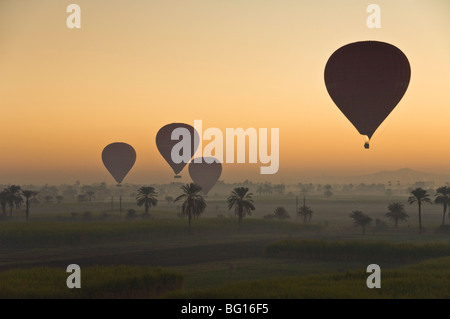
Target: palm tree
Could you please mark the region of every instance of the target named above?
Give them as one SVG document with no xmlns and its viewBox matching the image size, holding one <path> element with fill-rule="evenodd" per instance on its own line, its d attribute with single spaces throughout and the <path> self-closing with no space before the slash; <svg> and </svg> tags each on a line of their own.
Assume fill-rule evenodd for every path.
<svg viewBox="0 0 450 319">
<path fill-rule="evenodd" d="M 298 214 L 303 217 L 303 222 L 306 223 L 308 222 L 308 218 L 310 220 L 313 213 L 309 206 L 301 206 L 299 209 Z"/>
<path fill-rule="evenodd" d="M 263 186 L 263 194 L 272 194 L 272 188 L 273 190 L 271 183 L 267 183 L 267 181 Z"/>
<path fill-rule="evenodd" d="M 28 222 L 29 216 L 29 211 L 30 203 L 30 199 L 34 197 L 38 194 L 38 192 L 29 190 L 22 190 L 22 194 L 25 198 L 26 212 L 26 219 Z"/>
<path fill-rule="evenodd" d="M 7 198 L 8 192 L 7 194 L 6 190 L 4 190 L 0 192 L 0 204 L 4 219 L 5 217 L 6 219 L 6 214 Z"/>
<path fill-rule="evenodd" d="M 389 203 L 388 208 L 389 212 L 384 215 L 394 221 L 395 225 L 396 226 L 393 227 L 398 228 L 398 221 L 406 221 L 408 217 L 409 217 L 405 211 L 404 206 L 403 204 L 396 202 L 394 202 L 390 204 Z"/>
<path fill-rule="evenodd" d="M 95 191 L 91 190 L 89 190 L 85 192 L 88 197 L 88 201 L 91 202 L 92 198 L 95 194 Z"/>
<path fill-rule="evenodd" d="M 259 185 L 256 191 L 257 194 L 261 196 L 261 195 L 264 191 L 264 189 L 262 185 Z"/>
<path fill-rule="evenodd" d="M 445 217 L 447 209 L 447 208 L 450 204 L 450 187 L 444 186 L 437 188 L 434 203 L 439 204 L 443 206 L 443 214 L 442 225 L 446 224 L 445 223 Z"/>
<path fill-rule="evenodd" d="M 354 224 L 362 227 L 362 233 L 364 236 L 366 226 L 367 226 L 371 223 L 372 219 L 372 218 L 360 211 L 356 210 L 351 213 L 350 216 L 354 221 Z"/>
<path fill-rule="evenodd" d="M 17 185 L 11 185 L 4 189 L 6 200 L 7 205 L 9 205 L 10 209 L 10 217 L 12 217 L 12 213 L 13 207 L 19 208 L 23 202 L 23 198 L 21 196 L 21 187 Z"/>
<path fill-rule="evenodd" d="M 421 209 L 422 203 L 428 203 L 432 204 L 432 202 L 428 193 L 427 190 L 423 189 L 419 187 L 410 192 L 413 195 L 408 198 L 408 203 L 411 204 L 417 202 L 419 215 L 419 230 L 420 234 L 422 232 L 421 213 Z"/>
<path fill-rule="evenodd" d="M 181 187 L 183 194 L 179 195 L 174 201 L 176 202 L 182 199 L 184 200 L 181 207 L 181 211 L 182 215 L 188 216 L 189 226 L 189 234 L 191 231 L 191 221 L 192 217 L 198 217 L 203 213 L 206 208 L 206 202 L 203 196 L 199 193 L 202 188 L 198 185 L 194 183 L 189 183 L 191 184 L 186 184 Z"/>
<path fill-rule="evenodd" d="M 235 214 L 239 217 L 239 229 L 240 229 L 242 218 L 247 215 L 251 215 L 251 211 L 256 210 L 253 204 L 252 193 L 248 193 L 249 188 L 243 187 L 234 188 L 227 200 L 229 211 L 234 205 L 235 210 Z"/>
<path fill-rule="evenodd" d="M 324 195 L 326 198 L 330 198 L 333 195 L 332 190 L 332 186 L 330 184 L 326 184 L 323 188 L 324 188 Z"/>
<path fill-rule="evenodd" d="M 311 221 L 311 219 L 313 212 L 309 206 L 306 206 L 306 200 L 304 196 L 303 202 L 303 206 L 300 207 L 297 213 L 299 215 L 303 217 L 303 222 L 306 223 Z"/>
<path fill-rule="evenodd" d="M 139 188 L 136 198 L 137 205 L 140 207 L 143 206 L 145 207 L 145 215 L 148 215 L 149 208 L 153 206 L 156 206 L 158 201 L 157 198 L 158 193 L 156 192 L 154 187 L 146 186 L 142 186 L 144 187 Z"/>
</svg>

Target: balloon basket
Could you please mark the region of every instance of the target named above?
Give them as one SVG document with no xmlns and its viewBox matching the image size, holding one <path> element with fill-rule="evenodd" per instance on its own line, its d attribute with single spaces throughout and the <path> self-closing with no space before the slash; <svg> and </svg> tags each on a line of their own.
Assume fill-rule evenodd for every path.
<svg viewBox="0 0 450 319">
<path fill-rule="evenodd" d="M 182 178 L 182 176 L 180 175 L 175 175 L 174 178 L 177 179 Z"/>
<path fill-rule="evenodd" d="M 365 150 L 366 149 L 369 149 L 370 147 L 369 143 L 367 141 L 364 145 Z"/>
<path fill-rule="evenodd" d="M 116 187 L 122 187 L 122 185 L 121 184 L 117 184 Z"/>
</svg>

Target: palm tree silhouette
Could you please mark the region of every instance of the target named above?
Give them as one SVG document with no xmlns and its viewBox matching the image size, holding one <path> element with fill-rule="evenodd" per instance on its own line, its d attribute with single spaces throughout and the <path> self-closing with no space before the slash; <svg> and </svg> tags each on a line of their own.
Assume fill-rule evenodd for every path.
<svg viewBox="0 0 450 319">
<path fill-rule="evenodd" d="M 299 215 L 303 217 L 303 222 L 306 223 L 311 221 L 311 219 L 313 212 L 310 207 L 306 205 L 306 200 L 304 196 L 303 200 L 303 204 L 299 209 L 297 213 Z"/>
<path fill-rule="evenodd" d="M 262 185 L 259 185 L 256 191 L 257 194 L 260 195 L 264 192 L 264 189 Z"/>
<path fill-rule="evenodd" d="M 30 203 L 30 199 L 34 197 L 38 194 L 38 192 L 29 190 L 22 190 L 22 194 L 25 198 L 26 212 L 26 219 L 28 222 L 29 216 L 29 211 Z"/>
<path fill-rule="evenodd" d="M 95 195 L 95 191 L 90 190 L 85 192 L 88 197 L 88 201 L 90 202 L 92 201 L 92 197 Z"/>
<path fill-rule="evenodd" d="M 4 219 L 5 217 L 6 219 L 6 207 L 8 202 L 7 201 L 8 192 L 5 190 L 4 190 L 0 192 L 0 204 Z"/>
<path fill-rule="evenodd" d="M 405 211 L 404 206 L 403 204 L 396 202 L 394 202 L 390 204 L 389 203 L 388 208 L 389 212 L 384 215 L 394 221 L 395 225 L 393 226 L 398 229 L 398 221 L 406 221 L 408 217 L 409 217 Z"/>
<path fill-rule="evenodd" d="M 12 212 L 14 207 L 19 208 L 23 202 L 23 198 L 21 196 L 21 187 L 17 185 L 11 185 L 4 189 L 6 198 L 7 205 L 9 205 L 10 209 L 10 217 L 12 217 Z"/>
<path fill-rule="evenodd" d="M 198 217 L 203 213 L 206 208 L 206 202 L 203 196 L 199 193 L 202 188 L 198 185 L 194 183 L 189 183 L 191 184 L 186 184 L 181 187 L 183 194 L 179 195 L 174 201 L 176 202 L 183 199 L 184 200 L 181 207 L 181 213 L 188 216 L 189 226 L 189 234 L 191 231 L 191 221 L 192 217 Z"/>
<path fill-rule="evenodd" d="M 439 204 L 443 206 L 443 214 L 442 225 L 446 224 L 445 223 L 445 217 L 447 209 L 447 208 L 450 204 L 450 187 L 444 186 L 437 188 L 434 203 Z"/>
<path fill-rule="evenodd" d="M 239 229 L 240 229 L 242 218 L 247 215 L 251 215 L 251 211 L 256 210 L 253 204 L 252 193 L 248 193 L 249 188 L 243 187 L 234 188 L 227 200 L 229 211 L 234 205 L 235 210 L 235 214 L 239 217 Z"/>
<path fill-rule="evenodd" d="M 427 190 L 423 189 L 419 187 L 410 192 L 413 195 L 408 198 L 408 203 L 411 204 L 417 202 L 419 215 L 419 232 L 422 233 L 421 211 L 422 202 L 423 203 L 428 203 L 432 204 L 432 202 L 428 193 Z"/>
<path fill-rule="evenodd" d="M 153 206 L 156 206 L 158 201 L 157 198 L 158 193 L 156 192 L 154 187 L 146 186 L 142 186 L 144 187 L 139 188 L 136 198 L 137 205 L 140 207 L 143 206 L 145 207 L 145 215 L 148 215 L 149 208 Z"/>
</svg>

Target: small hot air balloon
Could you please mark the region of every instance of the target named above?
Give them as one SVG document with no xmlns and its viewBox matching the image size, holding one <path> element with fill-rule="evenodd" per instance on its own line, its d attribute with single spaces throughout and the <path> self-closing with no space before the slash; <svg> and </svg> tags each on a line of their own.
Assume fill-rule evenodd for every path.
<svg viewBox="0 0 450 319">
<path fill-rule="evenodd" d="M 102 160 L 105 166 L 110 173 L 118 184 L 119 187 L 124 178 L 133 166 L 136 160 L 136 153 L 134 149 L 131 145 L 124 143 L 120 142 L 116 142 L 108 145 L 103 149 L 102 154 Z"/>
<path fill-rule="evenodd" d="M 203 193 L 207 194 L 216 183 L 220 177 L 222 172 L 222 165 L 220 162 L 216 162 L 216 159 L 211 157 L 202 158 L 202 163 L 195 163 L 195 159 L 189 163 L 188 170 L 191 178 L 195 184 L 201 186 Z"/>
<path fill-rule="evenodd" d="M 195 153 L 199 144 L 199 136 L 196 130 L 191 126 L 187 124 L 181 123 L 172 123 L 166 125 L 159 130 L 156 136 L 156 141 L 157 147 L 160 153 L 167 162 L 171 167 L 176 175 L 175 174 L 175 178 L 180 178 L 179 172 L 180 173 Z M 180 140 L 172 139 L 172 134 L 176 128 L 182 128 L 187 129 L 190 135 L 191 140 L 190 147 L 190 154 L 180 154 L 188 156 L 184 156 L 189 159 L 189 160 L 176 163 L 172 158 L 172 150 L 176 144 L 180 143 Z"/>
<path fill-rule="evenodd" d="M 361 134 L 366 136 L 365 148 L 369 148 L 369 141 L 376 130 L 400 101 L 408 88 L 411 74 L 409 61 L 403 52 L 391 44 L 375 41 L 362 41 L 345 45 L 333 53 L 326 64 L 324 75 L 327 91 L 334 102 L 347 118 Z"/>
</svg>

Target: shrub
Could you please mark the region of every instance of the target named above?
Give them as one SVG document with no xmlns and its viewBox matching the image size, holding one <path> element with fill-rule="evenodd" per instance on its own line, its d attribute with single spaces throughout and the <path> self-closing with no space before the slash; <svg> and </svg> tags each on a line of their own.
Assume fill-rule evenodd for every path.
<svg viewBox="0 0 450 319">
<path fill-rule="evenodd" d="M 89 211 L 85 211 L 83 214 L 83 218 L 87 220 L 92 218 L 92 212 Z"/>
<path fill-rule="evenodd" d="M 290 218 L 290 216 L 286 209 L 283 207 L 277 207 L 274 212 L 274 217 L 278 219 L 286 219 Z"/>
<path fill-rule="evenodd" d="M 377 218 L 375 221 L 374 231 L 383 231 L 387 229 L 388 227 L 385 221 L 383 221 Z"/>
<path fill-rule="evenodd" d="M 136 215 L 136 211 L 134 209 L 130 209 L 127 211 L 126 218 L 126 219 L 131 220 L 137 217 Z"/>
</svg>

